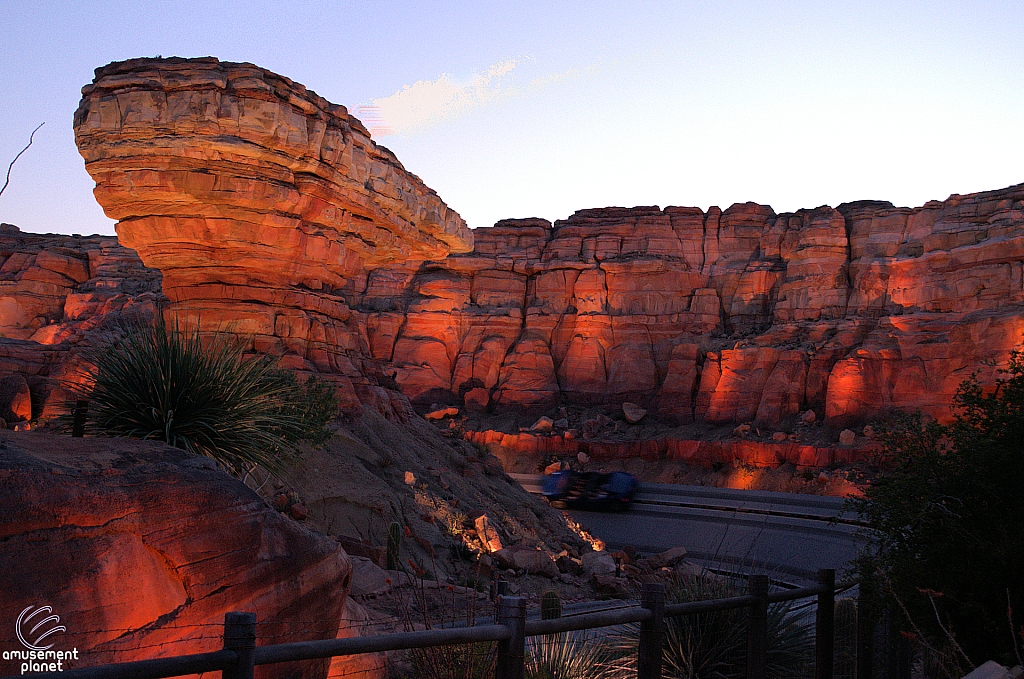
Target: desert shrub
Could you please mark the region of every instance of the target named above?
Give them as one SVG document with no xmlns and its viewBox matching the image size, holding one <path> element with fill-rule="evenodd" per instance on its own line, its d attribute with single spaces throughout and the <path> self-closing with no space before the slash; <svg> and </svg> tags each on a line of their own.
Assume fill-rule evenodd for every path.
<svg viewBox="0 0 1024 679">
<path fill-rule="evenodd" d="M 598 631 L 588 630 L 532 637 L 526 639 L 526 654 L 524 672 L 526 679 L 613 679 L 624 678 L 624 673 L 617 670 L 614 664 L 609 663 L 610 655 L 607 646 Z"/>
<path fill-rule="evenodd" d="M 994 390 L 986 394 L 974 376 L 962 383 L 954 399 L 955 417 L 949 426 L 924 422 L 919 414 L 896 416 L 881 431 L 887 465 L 863 499 L 851 502 L 873 531 L 874 545 L 860 560 L 861 577 L 873 580 L 880 599 L 900 614 L 904 631 L 914 635 L 934 657 L 925 660 L 938 674 L 955 673 L 993 658 L 1008 665 L 1019 663 L 1022 642 L 1019 612 L 1011 630 L 1011 612 L 1024 610 L 1024 499 L 1020 480 L 1024 477 L 1024 362 L 1020 353 L 1012 354 L 1006 378 L 998 380 Z"/>
<path fill-rule="evenodd" d="M 304 442 L 319 446 L 332 435 L 327 425 L 337 412 L 338 404 L 331 386 L 313 377 L 301 384 L 293 373 L 278 368 L 274 358 L 263 356 L 245 357 L 241 342 L 223 335 L 203 340 L 198 331 L 186 332 L 159 319 L 150 325 L 137 320 L 126 324 L 115 340 L 86 356 L 92 364 L 85 387 L 76 395 L 90 399 L 89 430 L 94 434 L 166 441 L 170 445 L 212 458 L 239 475 L 259 465 L 277 472 Z"/>
<path fill-rule="evenodd" d="M 665 619 L 665 643 L 663 651 L 663 676 L 672 679 L 731 679 L 746 676 L 746 609 L 732 609 L 669 618 Z M 769 604 L 767 625 L 768 645 L 766 674 L 773 679 L 796 679 L 813 675 L 814 644 L 812 623 L 806 615 L 793 609 L 793 601 Z M 734 581 L 709 577 L 682 577 L 670 583 L 666 590 L 666 603 L 679 603 L 744 595 L 746 590 Z M 613 638 L 612 645 L 623 655 L 618 667 L 624 672 L 635 671 L 636 650 L 639 637 L 639 625 L 630 625 L 622 628 Z"/>
</svg>

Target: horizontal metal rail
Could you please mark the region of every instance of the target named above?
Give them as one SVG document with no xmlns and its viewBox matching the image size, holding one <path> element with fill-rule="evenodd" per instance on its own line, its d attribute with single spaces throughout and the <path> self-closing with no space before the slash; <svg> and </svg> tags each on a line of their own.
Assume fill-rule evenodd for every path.
<svg viewBox="0 0 1024 679">
<path fill-rule="evenodd" d="M 579 614 L 547 620 L 526 620 L 525 600 L 517 597 L 499 598 L 499 608 L 505 611 L 501 624 L 439 629 L 250 647 L 248 654 L 228 648 L 213 652 L 32 674 L 39 679 L 158 679 L 220 671 L 233 676 L 244 663 L 252 666 L 409 649 L 484 642 L 499 642 L 499 656 L 504 645 L 519 644 L 527 637 L 635 623 L 641 623 L 641 648 L 645 634 L 660 630 L 665 618 L 741 608 L 749 609 L 750 624 L 755 624 L 763 616 L 767 604 L 817 597 L 820 609 L 823 600 L 828 606 L 825 618 L 817 623 L 830 637 L 831 623 L 831 604 L 836 590 L 852 587 L 856 582 L 847 582 L 835 587 L 833 571 L 820 571 L 825 577 L 821 584 L 782 592 L 767 593 L 768 582 L 766 576 L 751 576 L 752 580 L 760 578 L 760 589 L 743 596 L 663 605 L 664 585 L 645 585 L 643 604 Z M 829 645 L 820 649 L 819 665 L 830 671 L 833 648 Z M 255 643 L 255 615 L 229 612 L 228 616 L 249 616 L 250 643 Z M 651 648 L 660 648 L 660 631 L 652 639 L 656 644 L 645 651 L 646 662 L 652 662 Z M 226 621 L 225 642 L 239 637 L 229 635 Z M 509 610 L 519 611 L 509 618 Z"/>
<path fill-rule="evenodd" d="M 458 644 L 507 640 L 511 635 L 511 630 L 502 624 L 476 627 L 441 629 L 329 640 L 298 642 L 259 647 L 255 648 L 255 666 L 284 662 L 317 659 L 330 657 Z"/>
<path fill-rule="evenodd" d="M 33 679 L 158 679 L 225 670 L 234 667 L 238 661 L 238 655 L 233 651 L 223 649 L 219 651 L 149 660 L 135 661 L 93 666 L 54 672 L 32 673 Z"/>
<path fill-rule="evenodd" d="M 755 605 L 759 602 L 759 597 L 751 595 L 745 595 L 728 598 L 670 604 L 666 605 L 664 612 L 665 617 L 675 617 L 706 612 L 748 607 Z"/>
<path fill-rule="evenodd" d="M 545 620 L 533 620 L 525 622 L 525 636 L 533 636 L 625 624 L 644 621 L 652 617 L 652 612 L 639 606 L 629 608 L 576 615 L 572 616 Z"/>
</svg>

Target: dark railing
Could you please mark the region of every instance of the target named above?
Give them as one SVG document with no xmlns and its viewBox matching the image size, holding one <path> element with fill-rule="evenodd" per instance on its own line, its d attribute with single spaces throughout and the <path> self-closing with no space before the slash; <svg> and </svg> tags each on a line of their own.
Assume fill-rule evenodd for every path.
<svg viewBox="0 0 1024 679">
<path fill-rule="evenodd" d="M 503 594 L 498 597 L 495 624 L 261 646 L 257 646 L 256 617 L 253 613 L 232 612 L 225 615 L 223 649 L 215 652 L 105 665 L 30 675 L 38 679 L 160 679 L 204 672 L 222 672 L 223 679 L 253 679 L 256 665 L 480 642 L 497 642 L 496 679 L 523 679 L 526 638 L 577 630 L 640 623 L 637 664 L 637 679 L 661 679 L 665 618 L 741 608 L 747 608 L 747 679 L 764 679 L 766 669 L 768 604 L 817 597 L 815 679 L 833 679 L 835 578 L 833 570 L 820 570 L 815 586 L 769 594 L 768 576 L 749 575 L 747 595 L 726 598 L 665 605 L 665 585 L 660 583 L 644 584 L 640 605 L 552 619 L 527 621 L 525 598 Z M 862 660 L 858 651 L 858 679 L 871 677 L 870 660 Z"/>
</svg>

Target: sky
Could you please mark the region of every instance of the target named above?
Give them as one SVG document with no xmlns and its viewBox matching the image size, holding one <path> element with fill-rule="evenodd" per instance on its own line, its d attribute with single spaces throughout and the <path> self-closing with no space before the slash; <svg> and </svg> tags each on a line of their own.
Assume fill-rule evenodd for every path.
<svg viewBox="0 0 1024 679">
<path fill-rule="evenodd" d="M 297 81 L 362 117 L 378 142 L 389 148 L 475 228 L 509 217 L 561 219 L 582 208 L 645 205 L 722 206 L 749 201 L 769 204 L 778 212 L 871 198 L 907 205 L 1024 182 L 1024 2 L 771 1 L 729 2 L 341 2 L 192 2 L 61 2 L 0 0 L 0 186 L 9 164 L 39 123 L 46 122 L 11 171 L 10 185 L 0 197 L 0 220 L 33 232 L 115 233 L 92 194 L 93 184 L 73 143 L 72 120 L 82 88 L 105 63 L 140 56 L 216 56 L 223 60 L 251 62 Z"/>
</svg>

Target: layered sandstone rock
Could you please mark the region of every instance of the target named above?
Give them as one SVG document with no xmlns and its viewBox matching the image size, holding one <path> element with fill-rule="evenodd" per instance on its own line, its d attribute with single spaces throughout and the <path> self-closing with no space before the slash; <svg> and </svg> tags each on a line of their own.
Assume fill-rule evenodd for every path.
<svg viewBox="0 0 1024 679">
<path fill-rule="evenodd" d="M 679 422 L 757 422 L 773 426 L 810 408 L 838 427 L 896 408 L 918 408 L 946 420 L 955 387 L 976 369 L 989 384 L 997 372 L 984 361 L 1003 365 L 1024 331 L 1024 189 L 1023 185 L 906 208 L 880 202 L 860 202 L 777 215 L 768 207 L 749 203 L 703 212 L 695 208 L 612 208 L 581 211 L 553 225 L 543 220 L 509 220 L 475 231 L 475 252 L 421 265 L 386 266 L 369 271 L 357 307 L 363 314 L 372 355 L 392 363 L 406 395 L 423 402 L 462 398 L 475 407 L 547 406 L 557 402 L 619 404 L 626 400 L 654 406 L 661 417 Z"/>
<path fill-rule="evenodd" d="M 155 443 L 122 440 L 82 439 L 29 433 L 0 435 L 0 552 L 1 616 L 12 622 L 0 634 L 4 648 L 19 648 L 13 623 L 24 608 L 49 605 L 67 631 L 48 638 L 56 650 L 78 649 L 79 658 L 70 668 L 217 650 L 221 647 L 224 613 L 236 610 L 256 612 L 259 643 L 320 639 L 353 634 L 342 621 L 351 574 L 350 560 L 334 541 L 310 532 L 267 506 L 255 493 L 217 469 L 212 461 Z M 256 671 L 264 677 L 327 677 L 328 661 L 267 666 Z"/>
<path fill-rule="evenodd" d="M 643 405 L 665 420 L 719 423 L 747 421 L 776 425 L 810 408 L 842 427 L 895 407 L 920 408 L 944 420 L 955 387 L 977 367 L 989 383 L 996 375 L 983 361 L 1004 362 L 1024 327 L 1024 248 L 1021 186 L 935 201 L 913 210 L 871 200 L 777 215 L 770 207 L 747 202 L 726 208 L 647 207 L 582 210 L 565 221 L 506 220 L 472 235 L 459 217 L 382 147 L 376 146 L 356 119 L 296 83 L 253 66 L 206 59 L 141 59 L 104 66 L 85 90 L 75 121 L 76 138 L 104 209 L 117 220 L 121 240 L 162 273 L 169 314 L 254 338 L 254 350 L 285 355 L 285 365 L 333 375 L 352 411 L 368 401 L 387 411 L 390 363 L 405 394 L 422 404 L 454 400 L 471 408 L 545 407 L 560 402 Z M 24 283 L 33 290 L 74 282 L 74 262 L 44 262 L 42 274 Z M 31 292 L 15 320 L 16 332 L 53 312 L 44 302 L 55 294 Z"/>
<path fill-rule="evenodd" d="M 108 216 L 116 220 L 120 243 L 136 250 L 145 264 L 162 272 L 168 315 L 213 330 L 228 330 L 253 339 L 255 351 L 287 355 L 289 366 L 333 375 L 353 408 L 358 406 L 353 385 L 369 385 L 364 375 L 376 371 L 365 363 L 365 339 L 340 290 L 365 268 L 396 261 L 436 259 L 472 249 L 473 238 L 462 219 L 383 147 L 376 145 L 358 120 L 302 85 L 250 64 L 176 58 L 129 60 L 97 69 L 94 82 L 86 87 L 75 119 L 76 143 L 96 184 L 95 195 Z"/>
<path fill-rule="evenodd" d="M 133 318 L 151 318 L 166 300 L 160 292 L 161 272 L 145 268 L 134 251 L 119 245 L 115 237 L 23 233 L 14 225 L 2 224 L 0 228 L 0 375 L 17 374 L 24 376 L 32 392 L 32 417 L 48 416 L 61 406 L 66 394 L 62 384 L 75 380 L 78 373 L 77 348 L 91 343 L 121 321 Z"/>
</svg>

